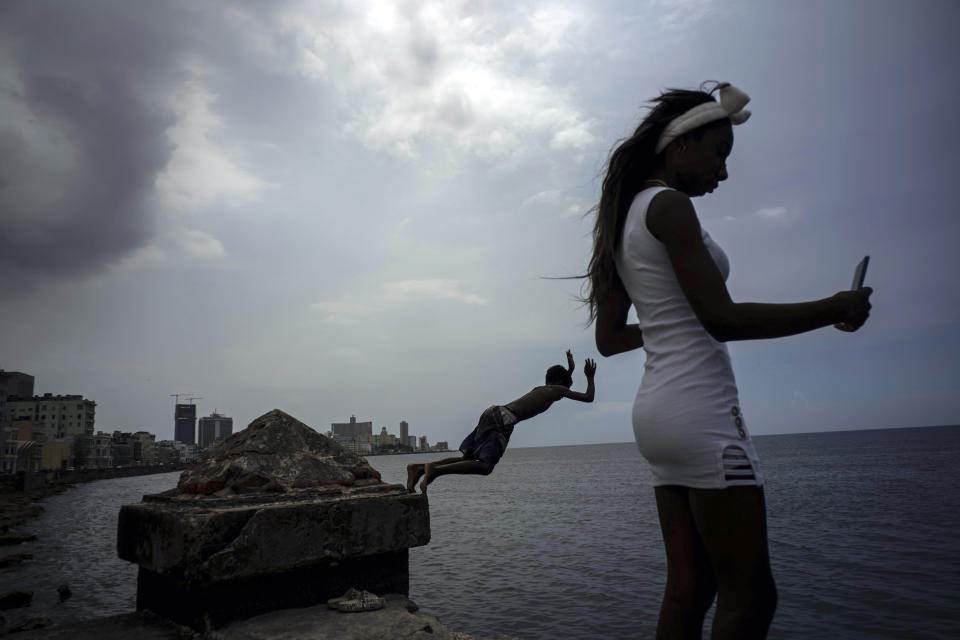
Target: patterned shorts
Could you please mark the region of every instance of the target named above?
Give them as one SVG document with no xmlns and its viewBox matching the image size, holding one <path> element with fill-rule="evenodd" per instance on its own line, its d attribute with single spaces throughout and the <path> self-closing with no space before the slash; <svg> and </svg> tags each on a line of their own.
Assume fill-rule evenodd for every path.
<svg viewBox="0 0 960 640">
<path fill-rule="evenodd" d="M 498 463 L 504 453 L 517 420 L 516 416 L 507 407 L 494 405 L 484 411 L 480 418 L 477 426 L 464 440 L 459 448 L 464 457 L 482 461 L 494 466 Z"/>
</svg>

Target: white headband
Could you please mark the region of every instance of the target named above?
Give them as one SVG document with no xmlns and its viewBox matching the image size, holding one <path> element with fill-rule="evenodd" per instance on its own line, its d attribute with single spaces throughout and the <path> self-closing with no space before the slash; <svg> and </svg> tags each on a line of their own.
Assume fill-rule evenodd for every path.
<svg viewBox="0 0 960 640">
<path fill-rule="evenodd" d="M 727 83 L 721 83 L 719 87 L 719 102 L 711 101 L 696 106 L 672 120 L 664 130 L 659 139 L 655 148 L 655 153 L 659 154 L 673 140 L 683 134 L 707 123 L 717 120 L 727 118 L 735 125 L 743 124 L 750 116 L 751 112 L 742 108 L 750 101 L 749 96 L 741 90 Z"/>
</svg>

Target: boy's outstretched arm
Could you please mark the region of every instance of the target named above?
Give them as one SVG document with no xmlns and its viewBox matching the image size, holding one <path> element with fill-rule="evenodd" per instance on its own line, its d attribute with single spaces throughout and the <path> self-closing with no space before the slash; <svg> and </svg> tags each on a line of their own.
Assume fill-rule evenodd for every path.
<svg viewBox="0 0 960 640">
<path fill-rule="evenodd" d="M 585 360 L 584 368 L 584 372 L 587 378 L 587 388 L 585 392 L 578 392 L 566 389 L 561 392 L 564 397 L 584 402 L 591 402 L 594 400 L 595 390 L 594 378 L 596 370 L 596 362 L 589 358 Z"/>
</svg>

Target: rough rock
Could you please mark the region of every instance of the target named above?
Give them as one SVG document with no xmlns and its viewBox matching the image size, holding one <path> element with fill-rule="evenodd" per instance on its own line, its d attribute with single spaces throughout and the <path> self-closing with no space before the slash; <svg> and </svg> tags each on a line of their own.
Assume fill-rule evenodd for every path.
<svg viewBox="0 0 960 640">
<path fill-rule="evenodd" d="M 7 532 L 0 534 L 0 546 L 7 545 L 13 545 L 36 540 L 37 539 L 35 535 L 30 533 L 13 531 L 7 531 Z"/>
<path fill-rule="evenodd" d="M 28 553 L 20 553 L 18 554 L 11 554 L 0 558 L 0 568 L 6 568 L 24 563 L 33 559 L 33 555 Z"/>
<path fill-rule="evenodd" d="M 45 628 L 52 625 L 52 620 L 48 617 L 36 617 L 24 619 L 10 627 L 9 632 L 10 634 L 28 631 Z"/>
<path fill-rule="evenodd" d="M 397 594 L 387 594 L 385 608 L 351 615 L 345 615 L 322 605 L 302 609 L 279 611 L 231 624 L 216 633 L 223 640 L 337 640 L 484 640 L 467 634 L 451 630 L 432 615 L 422 612 L 410 612 L 409 599 Z M 502 636 L 502 640 L 517 640 Z"/>
<path fill-rule="evenodd" d="M 176 573 L 186 579 L 207 583 L 258 576 L 321 563 L 330 564 L 354 557 L 389 552 L 426 544 L 430 537 L 428 503 L 422 494 L 408 493 L 402 484 L 381 484 L 361 487 L 330 487 L 228 497 L 202 497 L 171 493 L 147 495 L 141 503 L 121 507 L 118 522 L 118 555 L 153 572 Z"/>
<path fill-rule="evenodd" d="M 354 587 L 376 593 L 409 592 L 408 547 L 428 544 L 430 533 L 427 497 L 408 492 L 402 484 L 384 484 L 370 464 L 277 409 L 255 420 L 248 429 L 229 438 L 210 456 L 182 475 L 178 489 L 144 497 L 143 503 L 122 506 L 119 516 L 117 546 L 120 558 L 139 564 L 137 609 L 148 609 L 196 629 L 218 628 L 230 621 L 281 608 L 311 606 Z"/>
<path fill-rule="evenodd" d="M 385 607 L 377 611 L 346 615 L 321 605 L 300 609 L 289 609 L 277 611 L 232 624 L 218 630 L 202 634 L 205 640 L 521 640 L 513 636 L 496 635 L 489 639 L 451 630 L 432 615 L 421 612 L 411 613 L 411 602 L 404 597 L 396 594 L 387 594 Z M 15 636 L 19 640 L 194 640 L 202 636 L 149 612 L 139 612 L 44 628 Z"/>
<path fill-rule="evenodd" d="M 178 492 L 203 495 L 277 491 L 333 485 L 354 486 L 376 483 L 381 480 L 380 474 L 363 458 L 346 450 L 337 443 L 280 410 L 275 409 L 254 420 L 246 429 L 234 434 L 182 474 L 178 484 Z"/>
<path fill-rule="evenodd" d="M 38 630 L 22 632 L 13 637 L 17 640 L 196 640 L 200 637 L 190 629 L 176 624 L 150 612 L 137 612 L 47 627 Z"/>
<path fill-rule="evenodd" d="M 52 495 L 65 491 L 71 485 L 48 485 L 24 491 L 15 489 L 9 482 L 0 482 L 0 544 L 17 544 L 25 540 L 15 539 L 8 542 L 2 541 L 5 535 L 28 521 L 37 517 L 43 512 L 43 508 L 38 502 Z"/>
<path fill-rule="evenodd" d="M 30 605 L 32 601 L 33 595 L 32 591 L 16 590 L 0 593 L 0 610 L 26 607 Z"/>
</svg>

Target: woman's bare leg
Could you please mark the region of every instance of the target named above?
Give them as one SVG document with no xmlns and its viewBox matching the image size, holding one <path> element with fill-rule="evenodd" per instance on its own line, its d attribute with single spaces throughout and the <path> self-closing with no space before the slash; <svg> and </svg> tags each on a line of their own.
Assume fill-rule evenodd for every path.
<svg viewBox="0 0 960 640">
<path fill-rule="evenodd" d="M 490 474 L 493 468 L 489 463 L 476 460 L 470 460 L 462 458 L 457 458 L 452 462 L 444 464 L 443 460 L 433 463 L 426 463 L 423 478 L 420 484 L 420 488 L 423 494 L 426 494 L 428 485 L 440 475 L 453 474 L 471 474 L 486 475 Z"/>
<path fill-rule="evenodd" d="M 688 488 L 676 486 L 661 486 L 655 488 L 658 511 L 667 558 L 668 570 L 667 582 L 661 607 L 656 636 L 657 640 L 701 640 L 704 616 L 713 601 L 716 590 L 716 583 L 706 549 L 698 531 L 691 511 Z"/>
<path fill-rule="evenodd" d="M 689 500 L 693 518 L 710 560 L 717 585 L 718 599 L 712 634 L 713 640 L 740 639 L 765 639 L 777 604 L 777 593 L 770 566 L 763 487 L 749 486 L 738 486 L 724 489 L 689 489 Z"/>
</svg>

